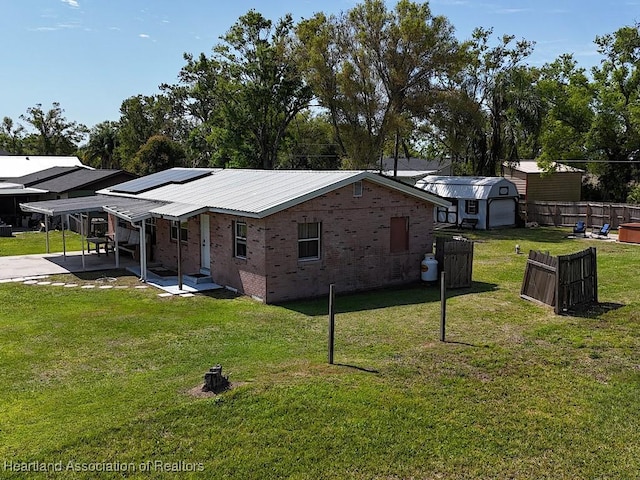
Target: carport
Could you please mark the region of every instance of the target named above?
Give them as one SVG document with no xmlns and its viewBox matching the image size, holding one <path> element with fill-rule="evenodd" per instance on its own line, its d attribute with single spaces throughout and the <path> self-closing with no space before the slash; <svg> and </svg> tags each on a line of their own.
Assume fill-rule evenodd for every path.
<svg viewBox="0 0 640 480">
<path fill-rule="evenodd" d="M 69 224 L 69 219 L 73 218 L 80 226 L 80 231 L 82 246 L 82 266 L 85 271 L 85 251 L 86 233 L 84 227 L 84 217 L 88 218 L 90 213 L 102 212 L 111 214 L 130 223 L 140 231 L 140 262 L 141 280 L 147 281 L 147 271 L 146 233 L 146 220 L 152 217 L 150 210 L 165 205 L 165 202 L 101 195 L 54 200 L 20 204 L 21 209 L 26 212 L 40 213 L 48 217 L 61 216 L 62 220 L 63 255 L 66 260 L 66 248 L 65 231 Z M 118 229 L 114 228 L 114 246 L 115 268 L 120 268 L 120 254 L 118 246 Z M 48 223 L 46 220 L 46 251 L 50 253 Z"/>
</svg>

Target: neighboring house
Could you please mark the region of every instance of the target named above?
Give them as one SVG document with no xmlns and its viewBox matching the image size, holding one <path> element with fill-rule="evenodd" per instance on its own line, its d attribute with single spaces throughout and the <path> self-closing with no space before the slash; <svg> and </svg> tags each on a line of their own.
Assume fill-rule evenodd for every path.
<svg viewBox="0 0 640 480">
<path fill-rule="evenodd" d="M 577 202 L 581 200 L 582 177 L 584 171 L 564 164 L 554 162 L 555 171 L 548 173 L 539 168 L 536 160 L 521 160 L 517 166 L 504 165 L 504 177 L 512 181 L 516 186 L 521 199 L 527 201 L 558 201 Z"/>
<path fill-rule="evenodd" d="M 92 196 L 97 191 L 115 184 L 131 180 L 136 176 L 121 170 L 99 170 L 81 166 L 68 166 L 66 167 L 52 167 L 16 178 L 12 178 L 10 182 L 0 182 L 0 216 L 5 222 L 18 227 L 28 228 L 31 218 L 20 211 L 19 204 L 24 203 L 54 199 Z"/>
<path fill-rule="evenodd" d="M 268 303 L 325 295 L 333 283 L 337 292 L 349 292 L 414 282 L 420 280 L 420 262 L 433 248 L 433 206 L 449 207 L 449 202 L 422 190 L 371 172 L 357 171 L 304 171 L 174 168 L 105 189 L 82 206 L 72 199 L 22 206 L 27 210 L 49 214 L 101 210 L 110 213 L 110 231 L 122 236 L 123 228 L 134 226 L 139 232 L 139 238 L 149 238 L 150 245 L 143 243 L 140 256 L 142 276 L 146 278 L 147 257 L 165 267 L 189 274 L 207 274 L 218 284 Z"/>
<path fill-rule="evenodd" d="M 83 166 L 79 158 L 74 156 L 42 156 L 30 155 L 26 156 L 18 155 L 8 155 L 4 156 L 0 155 L 0 181 L 6 181 L 13 182 L 13 179 L 34 173 L 54 167 L 79 167 Z"/>
<path fill-rule="evenodd" d="M 396 180 L 397 179 L 411 185 L 415 185 L 417 181 L 428 175 L 451 175 L 451 162 L 445 159 L 437 160 L 430 160 L 419 158 L 407 158 L 403 157 L 398 159 Z M 386 176 L 394 177 L 394 160 L 391 156 L 381 159 L 379 172 Z"/>
<path fill-rule="evenodd" d="M 488 229 L 515 226 L 518 198 L 518 194 L 515 184 L 501 177 L 431 176 L 427 176 L 416 184 L 416 187 L 449 200 L 452 204 L 450 208 L 436 207 L 436 221 L 446 223 L 452 223 L 463 226 L 467 225 L 480 229 Z"/>
</svg>

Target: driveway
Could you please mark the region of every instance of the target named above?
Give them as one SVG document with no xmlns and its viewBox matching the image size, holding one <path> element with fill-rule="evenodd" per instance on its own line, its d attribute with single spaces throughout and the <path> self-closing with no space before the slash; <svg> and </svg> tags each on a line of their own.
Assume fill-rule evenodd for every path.
<svg viewBox="0 0 640 480">
<path fill-rule="evenodd" d="M 8 256 L 0 256 L 0 281 L 19 280 L 28 277 L 79 272 L 85 271 L 110 270 L 115 268 L 115 258 L 113 254 L 109 255 L 92 253 L 84 255 L 84 268 L 81 252 L 68 252 L 65 257 L 62 253 Z M 120 268 L 135 267 L 139 263 L 129 257 L 120 256 Z"/>
</svg>

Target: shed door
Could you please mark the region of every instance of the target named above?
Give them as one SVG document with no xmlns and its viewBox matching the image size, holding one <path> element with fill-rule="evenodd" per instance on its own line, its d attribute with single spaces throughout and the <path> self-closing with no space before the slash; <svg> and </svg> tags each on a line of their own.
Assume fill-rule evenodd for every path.
<svg viewBox="0 0 640 480">
<path fill-rule="evenodd" d="M 516 213 L 516 202 L 512 197 L 507 199 L 493 199 L 488 202 L 488 207 L 489 211 L 488 214 L 489 218 L 488 227 L 492 228 L 504 226 L 511 226 L 515 225 Z"/>
</svg>

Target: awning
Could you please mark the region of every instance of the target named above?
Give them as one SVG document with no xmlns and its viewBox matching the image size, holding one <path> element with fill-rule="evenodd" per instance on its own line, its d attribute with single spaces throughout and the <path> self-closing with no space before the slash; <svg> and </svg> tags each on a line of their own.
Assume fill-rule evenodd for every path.
<svg viewBox="0 0 640 480">
<path fill-rule="evenodd" d="M 82 213 L 107 211 L 132 221 L 138 221 L 151 217 L 150 210 L 162 206 L 165 202 L 154 201 L 104 195 L 97 195 L 93 196 L 83 197 L 24 203 L 20 204 L 21 209 L 26 212 L 33 212 L 51 216 Z"/>
<path fill-rule="evenodd" d="M 177 221 L 182 221 L 199 214 L 206 212 L 210 210 L 209 206 L 178 203 L 167 203 L 167 204 L 155 207 L 151 211 L 154 217 Z"/>
</svg>

